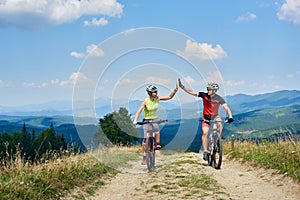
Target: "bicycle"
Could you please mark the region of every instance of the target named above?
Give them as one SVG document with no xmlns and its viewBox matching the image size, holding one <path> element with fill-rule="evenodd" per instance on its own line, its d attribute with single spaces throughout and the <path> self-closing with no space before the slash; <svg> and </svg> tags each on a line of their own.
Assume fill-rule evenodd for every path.
<svg viewBox="0 0 300 200">
<path fill-rule="evenodd" d="M 222 160 L 222 139 L 221 139 L 219 130 L 217 126 L 218 121 L 219 122 L 223 122 L 228 123 L 228 122 L 226 119 L 225 121 L 221 120 L 199 120 L 206 122 L 210 124 L 210 127 L 208 133 L 208 149 L 209 153 L 208 158 L 208 165 L 214 167 L 215 169 L 219 169 L 221 168 Z"/>
<path fill-rule="evenodd" d="M 153 121 L 137 122 L 137 126 L 138 125 L 150 124 L 149 129 L 150 131 L 147 132 L 146 143 L 146 158 L 147 168 L 149 172 L 154 171 L 155 167 L 155 159 L 156 141 L 155 136 L 153 130 L 153 124 L 158 124 L 163 123 L 169 121 L 167 120 L 156 120 L 158 121 Z"/>
</svg>

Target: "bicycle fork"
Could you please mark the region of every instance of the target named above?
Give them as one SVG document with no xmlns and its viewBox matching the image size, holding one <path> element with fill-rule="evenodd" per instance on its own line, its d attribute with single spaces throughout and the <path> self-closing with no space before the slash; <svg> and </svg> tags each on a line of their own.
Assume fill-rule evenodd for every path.
<svg viewBox="0 0 300 200">
<path fill-rule="evenodd" d="M 208 149 L 210 153 L 211 156 L 213 153 L 214 145 L 213 138 L 213 134 L 211 131 L 209 134 L 208 142 L 209 146 L 208 144 Z"/>
</svg>

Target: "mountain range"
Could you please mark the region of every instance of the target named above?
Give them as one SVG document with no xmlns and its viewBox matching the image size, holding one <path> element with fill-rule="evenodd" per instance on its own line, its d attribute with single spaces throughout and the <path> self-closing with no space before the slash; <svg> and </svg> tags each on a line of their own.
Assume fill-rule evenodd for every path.
<svg viewBox="0 0 300 200">
<path fill-rule="evenodd" d="M 230 107 L 233 113 L 235 121 L 231 126 L 225 126 L 224 135 L 233 133 L 238 134 L 245 134 L 254 133 L 258 131 L 262 132 L 266 130 L 270 130 L 275 129 L 281 126 L 292 126 L 299 127 L 300 119 L 300 91 L 296 90 L 284 90 L 280 91 L 256 95 L 239 94 L 226 97 L 226 101 Z M 46 104 L 30 105 L 26 106 L 8 107 L 0 106 L 0 133 L 11 133 L 21 131 L 24 123 L 29 131 L 33 130 L 38 134 L 43 130 L 49 127 L 52 122 L 57 133 L 64 135 L 69 144 L 74 142 L 82 146 L 82 140 L 95 142 L 92 135 L 98 130 L 98 124 L 82 124 L 75 127 L 71 107 L 67 102 L 51 102 Z M 163 128 L 168 132 L 164 135 L 166 142 L 173 138 L 172 133 L 177 132 L 179 125 L 183 123 L 198 124 L 198 120 L 200 115 L 199 111 L 202 107 L 202 101 L 199 99 L 199 110 L 195 110 L 195 103 L 182 104 L 181 108 L 173 104 L 165 102 L 160 102 L 164 109 L 163 113 L 158 113 L 164 115 L 169 121 Z M 95 101 L 96 108 L 96 112 L 103 116 L 112 112 L 110 99 L 103 100 L 99 99 Z M 120 104 L 119 107 L 125 107 L 129 110 L 136 110 L 142 101 L 135 100 L 125 104 Z M 84 137 L 78 135 L 78 127 L 83 132 Z M 300 134 L 300 129 L 294 132 Z M 190 130 L 181 130 L 187 133 Z"/>
<path fill-rule="evenodd" d="M 235 113 L 241 113 L 253 110 L 264 108 L 270 108 L 289 105 L 296 104 L 300 103 L 300 91 L 296 90 L 283 90 L 275 92 L 255 95 L 240 94 L 231 95 L 224 97 L 234 114 Z M 40 104 L 35 104 L 19 106 L 0 106 L 0 115 L 17 116 L 72 116 L 73 113 L 72 108 L 72 102 L 64 101 L 53 101 L 48 103 Z M 118 102 L 113 101 L 114 105 L 112 106 L 112 100 L 107 98 L 108 99 L 96 99 L 94 103 L 95 103 L 95 109 L 97 114 L 104 115 L 112 111 L 112 107 L 126 107 L 130 110 L 137 110 L 142 101 L 138 100 L 131 100 L 125 103 Z M 183 103 L 180 108 L 176 105 L 166 102 L 161 102 L 165 110 L 184 109 L 191 109 L 195 110 L 195 103 Z M 199 98 L 199 106 L 202 106 L 201 100 Z"/>
</svg>

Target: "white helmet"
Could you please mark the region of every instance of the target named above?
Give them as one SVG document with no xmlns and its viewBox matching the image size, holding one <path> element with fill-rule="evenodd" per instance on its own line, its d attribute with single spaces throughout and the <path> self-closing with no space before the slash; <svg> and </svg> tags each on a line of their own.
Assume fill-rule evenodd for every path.
<svg viewBox="0 0 300 200">
<path fill-rule="evenodd" d="M 152 85 L 148 85 L 146 88 L 146 91 L 148 92 L 155 93 L 153 92 L 158 92 L 158 90 L 156 86 Z"/>
<path fill-rule="evenodd" d="M 212 83 L 208 83 L 207 88 L 208 89 L 214 90 L 218 90 L 219 89 L 219 85 L 217 83 L 211 82 Z"/>
</svg>

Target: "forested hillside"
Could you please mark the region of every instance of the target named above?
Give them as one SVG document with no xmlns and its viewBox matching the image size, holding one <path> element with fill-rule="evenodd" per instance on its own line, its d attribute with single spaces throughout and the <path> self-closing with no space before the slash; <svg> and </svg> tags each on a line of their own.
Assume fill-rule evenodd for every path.
<svg viewBox="0 0 300 200">
<path fill-rule="evenodd" d="M 300 91 L 289 91 L 285 90 L 272 93 L 257 95 L 248 95 L 240 94 L 227 97 L 227 101 L 232 110 L 235 121 L 231 124 L 225 124 L 223 138 L 229 138 L 233 134 L 237 137 L 255 137 L 266 138 L 272 135 L 276 135 L 299 134 L 300 114 Z M 14 134 L 16 132 L 21 132 L 24 122 L 28 132 L 34 131 L 37 136 L 52 124 L 56 132 L 64 137 L 69 146 L 77 144 L 81 151 L 86 151 L 86 144 L 95 145 L 94 135 L 99 129 L 99 124 L 74 125 L 72 116 L 14 116 L 0 115 L 0 133 Z M 181 143 L 188 140 L 192 141 L 190 149 L 199 148 L 200 144 L 201 130 L 199 126 L 199 119 L 202 103 L 199 98 L 200 110 L 183 103 L 181 108 L 165 103 L 163 105 L 169 121 L 162 128 L 162 141 L 166 146 L 175 136 L 180 137 L 181 142 L 175 144 L 174 148 L 181 148 Z M 110 114 L 107 107 L 103 105 L 103 110 L 98 108 L 98 112 L 103 112 L 98 116 L 103 116 Z M 130 110 L 136 110 L 132 107 L 138 107 L 140 101 L 133 101 Z"/>
</svg>

